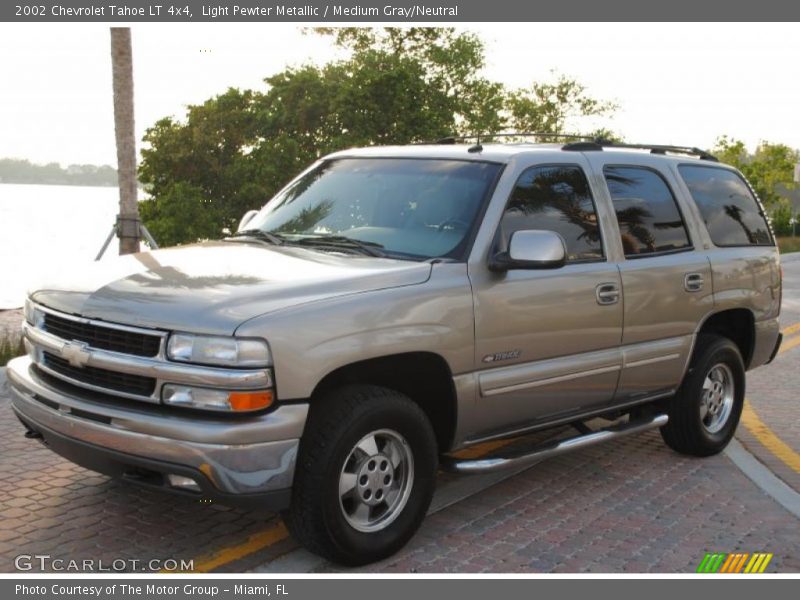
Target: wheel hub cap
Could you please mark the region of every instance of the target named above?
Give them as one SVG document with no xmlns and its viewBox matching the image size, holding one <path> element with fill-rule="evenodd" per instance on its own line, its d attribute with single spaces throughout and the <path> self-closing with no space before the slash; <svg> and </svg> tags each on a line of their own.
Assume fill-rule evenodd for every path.
<svg viewBox="0 0 800 600">
<path fill-rule="evenodd" d="M 405 507 L 413 487 L 414 471 L 413 454 L 405 438 L 397 432 L 389 429 L 375 430 L 363 437 L 352 449 L 345 460 L 339 479 L 339 503 L 343 516 L 354 529 L 364 532 L 372 532 L 384 529 L 396 519 Z"/>
<path fill-rule="evenodd" d="M 394 479 L 394 470 L 389 457 L 379 453 L 362 460 L 361 466 L 358 470 L 357 492 L 363 502 L 371 506 L 379 505 L 391 490 Z"/>
<path fill-rule="evenodd" d="M 712 367 L 707 374 L 703 386 L 703 395 L 701 400 L 700 415 L 703 426 L 709 433 L 718 433 L 726 424 L 731 414 L 734 401 L 734 381 L 731 369 L 723 362 Z"/>
</svg>

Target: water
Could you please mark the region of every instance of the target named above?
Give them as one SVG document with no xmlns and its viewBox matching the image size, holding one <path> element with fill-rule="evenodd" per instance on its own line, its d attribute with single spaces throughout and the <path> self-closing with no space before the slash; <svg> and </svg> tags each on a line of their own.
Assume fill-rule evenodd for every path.
<svg viewBox="0 0 800 600">
<path fill-rule="evenodd" d="M 0 310 L 22 306 L 28 286 L 40 281 L 49 271 L 67 269 L 74 270 L 91 264 L 109 233 L 118 212 L 118 189 L 114 187 L 91 187 L 44 185 L 0 184 Z M 118 240 L 114 238 L 103 259 L 118 255 Z"/>
</svg>

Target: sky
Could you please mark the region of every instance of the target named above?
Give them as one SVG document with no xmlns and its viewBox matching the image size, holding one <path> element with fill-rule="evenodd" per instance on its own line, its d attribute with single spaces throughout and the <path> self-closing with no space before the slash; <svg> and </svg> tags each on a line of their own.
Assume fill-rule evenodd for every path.
<svg viewBox="0 0 800 600">
<path fill-rule="evenodd" d="M 515 24 L 467 24 L 486 44 L 487 64 L 484 75 L 512 87 L 527 87 L 534 81 L 552 81 L 560 74 L 579 80 L 593 97 L 616 102 L 620 107 L 613 117 L 579 125 L 608 127 L 634 142 L 711 147 L 718 136 L 726 134 L 744 141 L 751 149 L 762 140 L 800 147 L 800 40 L 796 24 L 694 24 L 521 23 Z M 116 164 L 115 156 L 108 25 L 0 24 L 0 157 L 26 158 L 34 162 Z M 163 116 L 183 117 L 187 105 L 200 103 L 230 87 L 265 89 L 263 78 L 290 65 L 321 64 L 344 55 L 326 37 L 303 34 L 302 28 L 283 24 L 132 24 L 137 140 L 141 140 L 146 128 Z"/>
</svg>

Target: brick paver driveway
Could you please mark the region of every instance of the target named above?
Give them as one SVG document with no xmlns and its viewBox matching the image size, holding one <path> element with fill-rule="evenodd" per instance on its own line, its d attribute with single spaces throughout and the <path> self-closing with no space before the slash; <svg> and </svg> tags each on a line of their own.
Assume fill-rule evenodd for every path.
<svg viewBox="0 0 800 600">
<path fill-rule="evenodd" d="M 678 456 L 663 445 L 656 431 L 549 460 L 492 486 L 479 487 L 468 497 L 429 516 L 418 535 L 397 556 L 363 570 L 382 572 L 492 572 L 682 572 L 693 571 L 706 552 L 774 552 L 769 572 L 800 572 L 800 521 L 747 478 L 725 454 L 702 460 Z M 5 397 L 0 391 L 0 571 L 14 571 L 14 556 L 44 554 L 66 559 L 101 559 L 107 564 L 116 559 L 195 559 L 196 570 L 337 570 L 297 549 L 275 515 L 205 504 L 116 482 L 68 463 L 35 442 L 25 439 Z M 800 446 L 795 392 L 800 379 L 800 347 L 784 352 L 773 365 L 752 374 L 748 396 L 753 411 L 773 435 L 796 453 Z M 791 485 L 797 485 L 797 472 L 744 426 L 737 435 L 755 456 Z M 800 320 L 800 262 L 787 261 L 786 327 Z M 465 480 L 442 476 L 442 494 L 464 484 Z"/>
<path fill-rule="evenodd" d="M 768 497 L 723 456 L 700 460 L 678 456 L 664 446 L 658 433 L 648 433 L 545 462 L 427 519 L 420 534 L 398 556 L 365 569 L 374 572 L 440 571 L 477 572 L 693 572 L 706 552 L 772 552 L 776 555 L 769 571 L 800 572 L 800 521 Z M 318 570 L 334 570 L 327 565 Z"/>
</svg>

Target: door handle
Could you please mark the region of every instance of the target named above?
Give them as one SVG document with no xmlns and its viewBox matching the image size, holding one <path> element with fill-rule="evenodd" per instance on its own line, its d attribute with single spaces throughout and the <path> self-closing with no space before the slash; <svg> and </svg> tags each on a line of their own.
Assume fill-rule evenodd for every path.
<svg viewBox="0 0 800 600">
<path fill-rule="evenodd" d="M 695 292 L 702 291 L 704 286 L 704 276 L 700 273 L 687 273 L 684 278 L 684 287 L 685 291 L 690 292 Z"/>
<path fill-rule="evenodd" d="M 596 288 L 596 295 L 597 303 L 601 305 L 609 305 L 617 303 L 620 297 L 620 291 L 618 285 L 615 283 L 604 283 L 598 285 Z"/>
</svg>

